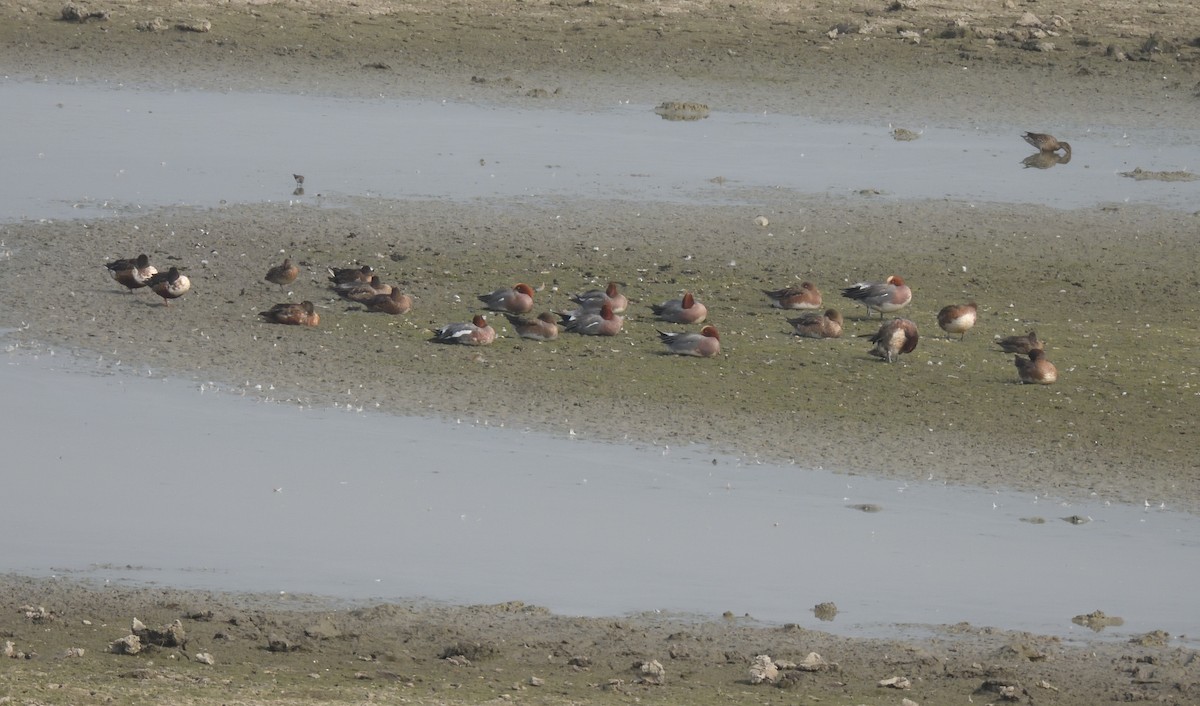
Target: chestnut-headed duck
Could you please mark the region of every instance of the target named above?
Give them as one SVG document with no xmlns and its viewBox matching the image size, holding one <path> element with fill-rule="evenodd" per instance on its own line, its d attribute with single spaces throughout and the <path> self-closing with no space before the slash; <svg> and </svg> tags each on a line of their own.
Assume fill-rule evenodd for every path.
<svg viewBox="0 0 1200 706">
<path fill-rule="evenodd" d="M 867 316 L 869 320 L 872 310 L 879 311 L 882 319 L 884 314 L 897 311 L 909 305 L 912 299 L 912 294 L 911 290 L 900 276 L 892 275 L 883 282 L 860 282 L 842 290 L 843 296 L 861 303 L 867 307 Z"/>
<path fill-rule="evenodd" d="M 114 280 L 125 287 L 131 292 L 135 289 L 146 287 L 150 279 L 158 272 L 156 268 L 150 265 L 148 255 L 141 254 L 134 259 L 118 259 L 105 265 Z"/>
<path fill-rule="evenodd" d="M 695 299 L 693 293 L 685 292 L 681 299 L 667 301 L 657 305 L 651 305 L 653 313 L 662 320 L 673 323 L 686 324 L 693 324 L 703 322 L 707 315 L 707 309 L 705 305 Z"/>
<path fill-rule="evenodd" d="M 1057 371 L 1055 366 L 1045 358 L 1044 349 L 1036 348 L 1028 352 L 1028 358 L 1014 357 L 1014 364 L 1017 369 L 1021 384 L 1041 384 L 1046 385 L 1054 383 L 1057 379 Z"/>
<path fill-rule="evenodd" d="M 910 320 L 901 318 L 896 318 L 883 324 L 878 331 L 868 339 L 875 345 L 868 353 L 892 363 L 902 354 L 909 353 L 917 347 L 919 337 L 916 324 Z"/>
<path fill-rule="evenodd" d="M 267 281 L 279 285 L 283 287 L 292 283 L 298 278 L 300 270 L 298 266 L 292 262 L 289 258 L 285 258 L 282 263 L 270 268 L 267 272 L 264 278 Z"/>
<path fill-rule="evenodd" d="M 581 309 L 571 313 L 560 313 L 561 323 L 565 330 L 584 335 L 613 336 L 621 331 L 623 324 L 623 317 L 613 312 L 611 305 L 604 303 L 598 312 Z"/>
<path fill-rule="evenodd" d="M 172 266 L 168 272 L 155 274 L 147 281 L 147 285 L 157 294 L 163 298 L 164 304 L 169 305 L 169 300 L 180 297 L 190 289 L 190 279 L 179 271 L 176 267 Z"/>
<path fill-rule="evenodd" d="M 539 341 L 547 341 L 557 339 L 559 332 L 558 320 L 552 312 L 543 312 L 535 318 L 530 318 L 505 312 L 505 316 L 519 337 Z"/>
<path fill-rule="evenodd" d="M 402 292 L 397 288 L 393 288 L 389 294 L 378 294 L 368 299 L 359 301 L 370 311 L 395 315 L 407 314 L 412 308 L 413 300 L 411 296 Z"/>
<path fill-rule="evenodd" d="M 628 298 L 618 290 L 618 282 L 609 282 L 604 290 L 591 290 L 570 296 L 572 301 L 579 305 L 581 311 L 599 311 L 603 303 L 608 303 L 614 313 L 622 313 L 628 308 Z"/>
<path fill-rule="evenodd" d="M 374 273 L 373 267 L 367 265 L 363 265 L 359 268 L 327 268 L 329 275 L 329 281 L 335 285 L 353 282 L 368 282 Z"/>
<path fill-rule="evenodd" d="M 483 303 L 485 308 L 490 310 L 518 314 L 524 314 L 532 310 L 534 303 L 534 290 L 529 284 L 519 283 L 512 287 L 502 288 L 476 297 Z"/>
<path fill-rule="evenodd" d="M 465 323 L 452 323 L 437 329 L 433 340 L 440 343 L 471 345 L 476 346 L 492 344 L 496 338 L 496 332 L 483 315 L 476 314 L 471 322 Z"/>
<path fill-rule="evenodd" d="M 1044 342 L 1038 338 L 1036 332 L 1031 330 L 1026 335 L 1013 335 L 995 340 L 997 344 L 1005 353 L 1027 354 L 1033 350 L 1044 349 Z"/>
<path fill-rule="evenodd" d="M 320 317 L 316 311 L 312 302 L 307 300 L 299 303 L 281 303 L 274 305 L 270 310 L 258 312 L 258 315 L 273 323 L 314 327 L 318 325 Z"/>
<path fill-rule="evenodd" d="M 813 283 L 805 281 L 797 287 L 793 286 L 775 290 L 761 290 L 771 301 L 771 306 L 775 308 L 793 310 L 812 310 L 819 309 L 822 305 L 822 295 Z"/>
<path fill-rule="evenodd" d="M 798 336 L 812 338 L 841 338 L 843 330 L 843 317 L 837 309 L 828 309 L 824 313 L 810 312 L 795 318 L 786 319 L 788 323 L 792 325 L 794 333 Z"/>
<path fill-rule="evenodd" d="M 1021 136 L 1025 141 L 1039 150 L 1046 153 L 1055 152 L 1061 149 L 1069 159 L 1071 152 L 1071 147 L 1069 143 L 1058 140 L 1051 135 L 1040 133 L 1026 132 Z"/>
<path fill-rule="evenodd" d="M 939 327 L 950 335 L 959 334 L 962 341 L 965 337 L 965 333 L 975 325 L 977 317 L 977 306 L 975 302 L 959 305 L 949 305 L 941 309 L 936 317 Z"/>
<path fill-rule="evenodd" d="M 720 352 L 720 343 L 719 334 L 715 326 L 709 325 L 703 327 L 699 333 L 690 332 L 686 333 L 678 333 L 658 331 L 661 342 L 667 346 L 669 353 L 681 355 L 700 357 L 716 357 Z"/>
</svg>

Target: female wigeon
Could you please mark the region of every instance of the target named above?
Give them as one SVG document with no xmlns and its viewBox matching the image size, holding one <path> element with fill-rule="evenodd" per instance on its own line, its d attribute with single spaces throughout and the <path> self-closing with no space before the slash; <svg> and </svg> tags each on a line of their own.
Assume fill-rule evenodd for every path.
<svg viewBox="0 0 1200 706">
<path fill-rule="evenodd" d="M 1040 133 L 1026 132 L 1021 136 L 1025 141 L 1042 152 L 1055 152 L 1061 149 L 1069 159 L 1071 152 L 1071 148 L 1070 144 L 1064 141 L 1059 141 L 1051 135 Z"/>
<path fill-rule="evenodd" d="M 402 292 L 397 288 L 393 288 L 389 294 L 378 294 L 364 301 L 359 301 L 370 311 L 396 315 L 406 314 L 412 309 L 413 301 L 412 297 Z"/>
<path fill-rule="evenodd" d="M 977 306 L 974 301 L 963 305 L 948 305 L 940 310 L 937 317 L 938 326 L 950 335 L 959 334 L 962 341 L 965 337 L 965 333 L 975 325 L 977 316 Z"/>
<path fill-rule="evenodd" d="M 314 327 L 318 325 L 320 318 L 312 302 L 307 300 L 299 303 L 281 303 L 274 305 L 270 310 L 258 312 L 258 315 L 273 323 Z"/>
<path fill-rule="evenodd" d="M 1057 371 L 1055 366 L 1045 358 L 1044 351 L 1038 347 L 1029 351 L 1027 359 L 1019 356 L 1014 358 L 1014 364 L 1017 369 L 1020 381 L 1024 384 L 1041 384 L 1046 385 L 1054 383 L 1057 379 Z"/>
<path fill-rule="evenodd" d="M 552 312 L 544 312 L 535 318 L 529 318 L 513 314 L 506 313 L 505 316 L 519 337 L 539 341 L 547 341 L 557 339 L 559 332 L 558 322 Z"/>
<path fill-rule="evenodd" d="M 292 283 L 298 278 L 300 270 L 289 258 L 285 258 L 282 264 L 271 267 L 267 272 L 264 278 L 267 281 L 279 285 L 283 287 Z"/>
<path fill-rule="evenodd" d="M 884 314 L 897 311 L 909 305 L 912 299 L 912 292 L 900 276 L 892 275 L 883 282 L 860 282 L 842 290 L 843 296 L 866 305 L 869 319 L 872 310 L 879 311 L 882 319 Z"/>
<path fill-rule="evenodd" d="M 868 339 L 875 345 L 868 353 L 892 363 L 902 354 L 909 353 L 917 347 L 919 337 L 916 325 L 910 319 L 896 318 L 883 324 L 878 331 Z"/>
<path fill-rule="evenodd" d="M 628 298 L 618 290 L 618 282 L 609 282 L 605 290 L 591 290 L 570 296 L 571 300 L 580 306 L 580 310 L 598 311 L 604 303 L 608 303 L 614 313 L 622 313 L 628 308 Z"/>
<path fill-rule="evenodd" d="M 368 282 L 374 273 L 373 267 L 367 265 L 363 265 L 359 268 L 327 268 L 329 275 L 329 281 L 335 285 L 353 282 Z"/>
<path fill-rule="evenodd" d="M 843 330 L 843 317 L 837 309 L 828 309 L 824 313 L 810 312 L 795 318 L 786 319 L 788 323 L 792 325 L 795 334 L 802 337 L 815 338 L 841 338 Z"/>
<path fill-rule="evenodd" d="M 794 310 L 812 310 L 819 309 L 822 304 L 822 295 L 813 283 L 805 281 L 797 287 L 793 286 L 775 290 L 761 290 L 771 301 L 771 306 L 775 308 Z"/>
<path fill-rule="evenodd" d="M 190 289 L 190 279 L 179 271 L 176 267 L 172 266 L 167 273 L 156 273 L 147 281 L 147 285 L 157 294 L 163 298 L 164 304 L 169 305 L 169 300 L 180 297 Z"/>
<path fill-rule="evenodd" d="M 492 292 L 478 296 L 479 301 L 483 302 L 485 308 L 489 310 L 519 314 L 527 313 L 532 310 L 534 302 L 534 290 L 529 284 L 519 283 L 511 287 L 498 289 Z"/>
<path fill-rule="evenodd" d="M 996 342 L 1005 353 L 1027 354 L 1036 349 L 1044 349 L 1044 342 L 1038 339 L 1036 332 L 1032 330 L 1024 335 L 1014 335 L 1002 338 L 996 340 Z"/>
<path fill-rule="evenodd" d="M 454 323 L 441 327 L 435 332 L 434 341 L 443 343 L 469 345 L 476 346 L 492 344 L 496 338 L 496 332 L 483 315 L 476 314 L 471 322 L 465 323 Z"/>
<path fill-rule="evenodd" d="M 681 299 L 667 301 L 657 305 L 651 305 L 653 313 L 662 320 L 673 323 L 686 324 L 693 324 L 703 322 L 708 314 L 705 305 L 695 299 L 692 293 L 686 291 Z"/>
<path fill-rule="evenodd" d="M 715 326 L 709 325 L 703 327 L 699 333 L 677 333 L 658 331 L 660 339 L 667 347 L 669 352 L 673 354 L 700 357 L 716 357 L 720 352 L 720 345 L 719 334 Z"/>
<path fill-rule="evenodd" d="M 623 317 L 614 313 L 611 306 L 606 303 L 601 306 L 600 312 L 588 311 L 581 309 L 569 314 L 560 313 L 561 323 L 565 330 L 584 335 L 613 336 L 621 331 L 623 324 Z"/>
<path fill-rule="evenodd" d="M 119 259 L 105 264 L 113 280 L 126 287 L 130 291 L 147 286 L 150 279 L 158 272 L 156 268 L 150 265 L 148 255 L 140 254 L 137 258 L 129 259 Z"/>
</svg>

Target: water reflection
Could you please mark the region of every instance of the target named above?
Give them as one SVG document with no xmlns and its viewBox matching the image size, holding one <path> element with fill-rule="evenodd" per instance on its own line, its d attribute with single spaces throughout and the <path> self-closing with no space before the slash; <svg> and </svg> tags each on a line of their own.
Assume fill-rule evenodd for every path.
<svg viewBox="0 0 1200 706">
<path fill-rule="evenodd" d="M 1057 165 L 1064 165 L 1070 162 L 1072 156 L 1069 149 L 1065 154 L 1060 155 L 1056 152 L 1035 152 L 1022 160 L 1022 164 L 1027 168 L 1048 169 Z"/>
</svg>

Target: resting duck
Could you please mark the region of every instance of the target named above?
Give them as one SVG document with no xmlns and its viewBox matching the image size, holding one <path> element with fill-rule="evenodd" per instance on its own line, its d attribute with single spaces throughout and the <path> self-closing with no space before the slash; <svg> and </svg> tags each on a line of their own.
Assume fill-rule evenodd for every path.
<svg viewBox="0 0 1200 706">
<path fill-rule="evenodd" d="M 819 309 L 822 304 L 822 295 L 813 283 L 805 281 L 797 287 L 792 286 L 775 290 L 761 290 L 771 301 L 771 306 L 778 309 L 801 310 Z"/>
<path fill-rule="evenodd" d="M 393 288 L 389 294 L 378 294 L 368 299 L 360 301 L 368 311 L 384 313 L 392 315 L 400 315 L 408 313 L 412 309 L 413 301 L 411 296 L 402 292 L 397 288 Z"/>
<path fill-rule="evenodd" d="M 795 335 L 810 338 L 841 338 L 843 331 L 843 317 L 837 309 L 829 309 L 822 313 L 810 312 L 795 318 L 786 319 L 788 323 L 792 325 Z"/>
<path fill-rule="evenodd" d="M 545 312 L 533 319 L 513 314 L 506 313 L 505 316 L 519 337 L 539 341 L 547 341 L 556 339 L 559 334 L 558 323 L 553 313 Z"/>
<path fill-rule="evenodd" d="M 572 301 L 579 305 L 581 311 L 598 311 L 604 303 L 608 303 L 614 313 L 622 313 L 628 308 L 628 298 L 618 290 L 618 282 L 609 282 L 605 290 L 591 290 L 570 296 Z"/>
<path fill-rule="evenodd" d="M 164 300 L 164 304 L 169 306 L 169 300 L 180 297 L 190 289 L 190 279 L 179 271 L 176 267 L 172 266 L 167 273 L 156 273 L 147 281 L 147 285 Z"/>
<path fill-rule="evenodd" d="M 289 258 L 285 258 L 282 264 L 270 268 L 267 272 L 264 278 L 267 281 L 279 285 L 283 287 L 292 283 L 298 278 L 300 270 Z"/>
<path fill-rule="evenodd" d="M 1045 358 L 1044 349 L 1036 348 L 1028 351 L 1028 358 L 1014 357 L 1014 364 L 1017 369 L 1020 381 L 1024 384 L 1041 384 L 1046 385 L 1054 383 L 1057 379 L 1057 371 L 1055 366 Z"/>
<path fill-rule="evenodd" d="M 651 305 L 653 313 L 662 320 L 673 323 L 686 324 L 696 324 L 704 321 L 707 315 L 707 309 L 705 305 L 695 299 L 692 293 L 686 291 L 681 299 L 667 301 L 657 305 Z"/>
<path fill-rule="evenodd" d="M 258 315 L 273 323 L 314 327 L 318 325 L 320 318 L 312 302 L 307 300 L 299 303 L 281 303 L 274 305 L 270 310 L 258 312 Z"/>
<path fill-rule="evenodd" d="M 673 354 L 709 358 L 717 356 L 720 352 L 720 343 L 719 334 L 715 326 L 709 325 L 703 327 L 699 333 L 677 333 L 658 331 L 661 342 L 667 346 L 669 352 Z"/>
<path fill-rule="evenodd" d="M 1003 351 L 1007 353 L 1027 354 L 1036 349 L 1044 349 L 1044 342 L 1038 339 L 1036 332 L 1031 330 L 1026 335 L 1014 335 L 998 339 L 996 342 Z"/>
<path fill-rule="evenodd" d="M 606 303 L 601 306 L 600 312 L 588 311 L 581 309 L 571 313 L 560 313 L 561 323 L 565 330 L 584 335 L 613 336 L 621 331 L 623 324 L 623 317 L 614 313 L 611 306 Z"/>
<path fill-rule="evenodd" d="M 879 311 L 882 319 L 884 313 L 891 313 L 899 310 L 909 305 L 912 299 L 912 292 L 901 277 L 892 274 L 883 282 L 860 282 L 841 291 L 843 296 L 866 305 L 869 319 L 872 310 Z"/>
<path fill-rule="evenodd" d="M 937 317 L 938 326 L 950 335 L 959 334 L 962 341 L 965 337 L 965 333 L 975 325 L 977 317 L 977 306 L 974 301 L 963 305 L 948 305 L 940 310 Z"/>
<path fill-rule="evenodd" d="M 149 257 L 145 254 L 141 254 L 135 259 L 119 259 L 105 264 L 113 280 L 126 287 L 130 291 L 147 286 L 149 279 L 159 272 L 156 268 L 149 264 Z"/>
<path fill-rule="evenodd" d="M 379 295 L 390 295 L 394 289 L 391 285 L 383 284 L 377 275 L 372 275 L 367 282 L 352 281 L 334 285 L 333 289 L 342 298 L 360 303 L 364 303 Z"/>
<path fill-rule="evenodd" d="M 465 323 L 452 323 L 437 329 L 433 340 L 440 343 L 471 345 L 475 346 L 492 344 L 496 337 L 496 333 L 484 316 L 476 314 L 471 322 Z"/>
<path fill-rule="evenodd" d="M 353 282 L 368 282 L 374 273 L 373 268 L 368 265 L 364 265 L 359 268 L 327 268 L 329 275 L 329 281 L 335 285 Z"/>
<path fill-rule="evenodd" d="M 476 297 L 483 303 L 485 308 L 489 310 L 519 314 L 527 313 L 532 310 L 534 302 L 534 290 L 529 284 L 519 283 L 512 287 L 499 289 Z"/>
<path fill-rule="evenodd" d="M 890 363 L 894 362 L 902 354 L 909 353 L 917 347 L 919 336 L 915 323 L 907 319 L 897 318 L 883 324 L 877 333 L 873 334 L 869 339 L 874 345 L 869 353 Z"/>
</svg>

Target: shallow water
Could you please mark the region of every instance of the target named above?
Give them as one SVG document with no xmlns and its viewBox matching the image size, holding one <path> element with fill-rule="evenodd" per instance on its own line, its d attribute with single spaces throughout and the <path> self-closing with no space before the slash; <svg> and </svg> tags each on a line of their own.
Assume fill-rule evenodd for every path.
<svg viewBox="0 0 1200 706">
<path fill-rule="evenodd" d="M 39 575 L 57 573 L 220 590 L 310 592 L 350 598 L 433 599 L 466 603 L 523 600 L 567 614 L 614 615 L 653 609 L 715 616 L 725 611 L 852 635 L 895 636 L 902 623 L 938 624 L 962 621 L 1081 638 L 1095 636 L 1069 619 L 1098 608 L 1127 622 L 1102 634 L 1121 639 L 1155 629 L 1200 636 L 1191 588 L 1200 582 L 1200 518 L 1168 509 L 1110 505 L 1101 500 L 1073 506 L 1051 497 L 952 488 L 934 479 L 900 483 L 715 455 L 696 449 L 626 446 L 486 425 L 486 420 L 430 420 L 342 409 L 314 409 L 275 399 L 265 381 L 222 390 L 210 383 L 172 380 L 113 361 L 13 348 L 0 359 L 0 383 L 10 401 L 1 420 L 11 490 L 0 496 L 0 518 L 23 531 L 0 534 L 0 570 Z M 820 622 L 810 609 L 831 600 L 841 611 L 833 622 Z M 879 504 L 879 513 L 848 508 L 859 503 Z M 1091 518 L 1080 526 L 1062 519 L 1073 515 Z"/>
<path fill-rule="evenodd" d="M 894 141 L 888 125 L 827 124 L 795 116 L 720 112 L 695 122 L 661 120 L 648 105 L 621 104 L 600 112 L 561 111 L 551 100 L 530 100 L 530 108 L 500 107 L 457 101 L 352 100 L 289 95 L 146 91 L 124 87 L 39 84 L 0 80 L 0 153 L 6 154 L 4 188 L 0 190 L 0 221 L 18 218 L 67 218 L 178 204 L 206 206 L 227 202 L 289 201 L 332 202 L 347 196 L 466 198 L 488 197 L 565 196 L 690 201 L 740 197 L 743 189 L 771 188 L 810 194 L 842 195 L 876 189 L 884 198 L 988 201 L 1074 207 L 1128 201 L 1191 209 L 1200 186 L 1195 182 L 1135 181 L 1117 174 L 1137 167 L 1160 172 L 1200 167 L 1200 148 L 1193 136 L 1159 131 L 1123 132 L 1119 127 L 1079 125 L 1068 135 L 1076 153 L 1071 163 L 1041 170 L 1021 164 L 1034 151 L 1020 139 L 1017 127 L 967 130 L 905 126 L 923 134 L 913 142 Z M 295 194 L 294 172 L 306 175 L 303 195 Z"/>
</svg>

